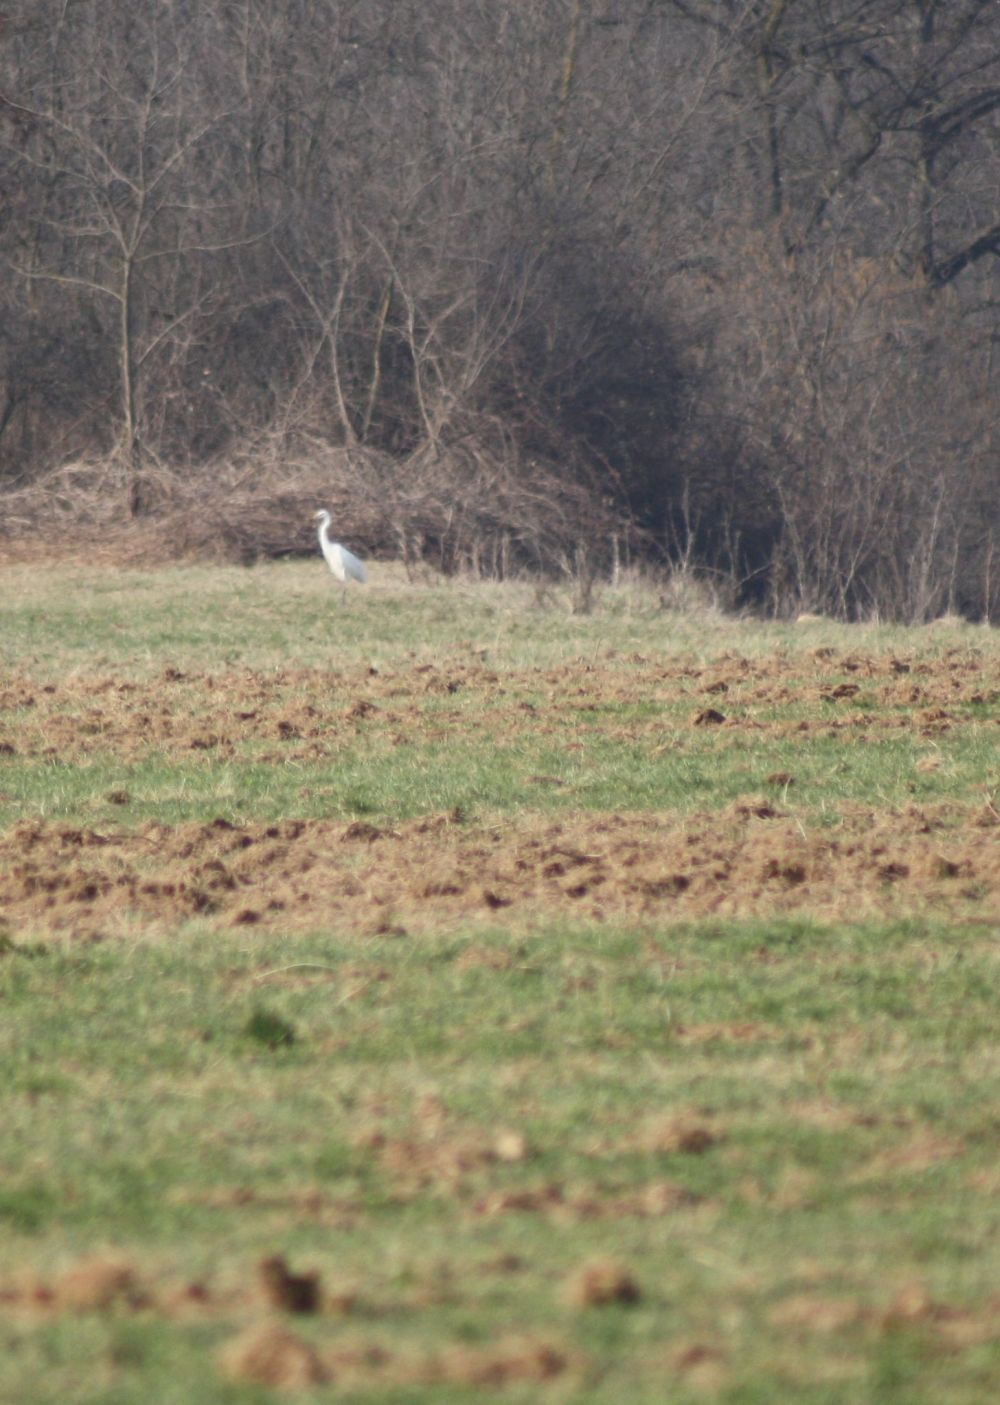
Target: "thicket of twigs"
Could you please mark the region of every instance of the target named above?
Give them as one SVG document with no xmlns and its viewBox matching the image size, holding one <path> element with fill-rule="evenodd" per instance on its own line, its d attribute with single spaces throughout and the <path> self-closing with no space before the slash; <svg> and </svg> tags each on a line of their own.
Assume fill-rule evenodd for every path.
<svg viewBox="0 0 1000 1405">
<path fill-rule="evenodd" d="M 1000 9 L 993 0 L 795 0 L 534 0 L 506 7 L 459 0 L 208 0 L 195 8 L 180 0 L 12 0 L 0 33 L 0 261 L 0 549 L 9 554 L 71 539 L 118 560 L 210 555 L 243 561 L 312 548 L 312 511 L 328 505 L 342 537 L 359 550 L 496 576 L 528 571 L 589 583 L 637 558 L 712 574 L 733 601 L 767 610 L 924 620 L 949 609 L 980 620 L 1000 611 L 996 318 L 1000 297 Z"/>
<path fill-rule="evenodd" d="M 297 443 L 284 435 L 241 445 L 198 473 L 158 466 L 143 474 L 145 509 L 138 517 L 127 511 L 129 471 L 120 456 L 68 463 L 3 494 L 4 515 L 0 522 L 0 548 L 8 558 L 46 554 L 142 564 L 191 559 L 252 563 L 316 550 L 314 514 L 320 506 L 331 511 L 339 535 L 365 554 L 399 559 L 412 568 L 425 561 L 446 574 L 466 572 L 500 578 L 527 572 L 567 577 L 583 585 L 598 572 L 627 564 L 638 536 L 593 492 L 582 491 L 576 482 L 538 474 L 537 467 L 522 478 L 506 470 L 501 459 L 466 448 L 464 462 L 415 454 L 401 482 L 400 462 L 356 446 L 350 452 L 307 437 Z"/>
</svg>

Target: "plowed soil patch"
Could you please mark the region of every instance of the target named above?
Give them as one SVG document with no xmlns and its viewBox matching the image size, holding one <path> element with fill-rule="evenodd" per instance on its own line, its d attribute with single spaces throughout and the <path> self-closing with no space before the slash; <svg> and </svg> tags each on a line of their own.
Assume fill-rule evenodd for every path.
<svg viewBox="0 0 1000 1405">
<path fill-rule="evenodd" d="M 713 815 L 576 814 L 556 820 L 532 816 L 494 827 L 456 823 L 444 815 L 393 826 L 296 820 L 272 824 L 150 824 L 137 831 L 98 831 L 22 822 L 0 836 L 0 924 L 12 933 L 62 932 L 80 937 L 108 933 L 133 920 L 171 925 L 196 916 L 223 927 L 260 925 L 369 932 L 418 929 L 474 919 L 526 923 L 560 917 L 653 919 L 660 922 L 712 915 L 740 916 L 809 912 L 834 919 L 922 910 L 1000 919 L 1000 831 L 977 809 L 935 815 L 916 808 L 896 814 L 859 808 L 843 815 L 834 827 L 811 831 L 771 806 L 750 800 Z"/>
<path fill-rule="evenodd" d="M 26 820 L 0 832 L 0 932 L 107 934 L 135 921 L 171 926 L 196 916 L 223 927 L 339 928 L 364 931 L 420 928 L 473 919 L 525 923 L 557 917 L 674 919 L 809 912 L 831 918 L 927 909 L 988 919 L 1000 913 L 1000 820 L 986 775 L 976 804 L 968 782 L 952 808 L 844 809 L 833 821 L 811 791 L 792 815 L 783 807 L 796 775 L 781 769 L 767 779 L 786 794 L 747 798 L 719 813 L 517 813 L 499 825 L 434 816 L 392 825 L 379 820 L 287 819 L 279 822 L 116 825 L 129 816 L 132 797 L 121 785 L 99 791 L 100 806 L 116 808 L 96 829 Z M 389 757 L 397 744 L 460 758 L 463 742 L 480 757 L 504 745 L 548 757 L 553 746 L 584 758 L 590 744 L 614 743 L 631 762 L 675 748 L 715 758 L 748 749 L 765 734 L 842 736 L 847 749 L 880 729 L 903 729 L 932 742 L 911 773 L 942 765 L 961 730 L 1000 737 L 1000 663 L 972 649 L 954 649 L 934 659 L 842 654 L 828 648 L 755 660 L 728 654 L 706 666 L 686 659 L 636 655 L 498 672 L 479 662 L 416 663 L 387 669 L 238 671 L 215 675 L 166 668 L 153 680 L 72 676 L 46 683 L 22 674 L 0 675 L 0 776 L 58 777 L 69 767 L 98 774 L 104 758 L 127 764 L 153 750 L 169 765 L 231 757 L 261 773 L 350 755 Z M 540 795 L 569 794 L 565 778 L 532 769 L 525 779 Z"/>
<path fill-rule="evenodd" d="M 757 660 L 726 656 L 705 667 L 684 659 L 652 659 L 636 655 L 599 662 L 494 671 L 482 664 L 455 662 L 388 669 L 241 671 L 216 675 L 165 668 L 157 678 L 73 677 L 43 684 L 23 674 L 0 675 L 0 758 L 75 760 L 109 753 L 126 762 L 153 750 L 166 758 L 230 757 L 250 748 L 258 761 L 279 763 L 327 758 L 361 729 L 392 744 L 455 740 L 457 729 L 469 738 L 564 737 L 567 728 L 595 727 L 618 741 L 662 743 L 667 718 L 672 732 L 749 730 L 755 734 L 779 736 L 817 731 L 848 736 L 909 731 L 930 738 L 973 720 L 993 720 L 1000 712 L 1000 662 L 970 650 L 954 650 L 934 660 L 842 655 L 824 648 L 813 656 L 779 655 Z"/>
</svg>

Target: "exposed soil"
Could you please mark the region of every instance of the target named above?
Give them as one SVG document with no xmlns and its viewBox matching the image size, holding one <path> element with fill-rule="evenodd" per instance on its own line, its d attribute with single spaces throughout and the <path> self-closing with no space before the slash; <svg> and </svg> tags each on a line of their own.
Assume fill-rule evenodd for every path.
<svg viewBox="0 0 1000 1405">
<path fill-rule="evenodd" d="M 673 919 L 806 912 L 842 918 L 925 910 L 1000 920 L 1000 830 L 986 823 L 981 810 L 937 817 L 917 808 L 893 815 L 862 809 L 843 815 L 834 829 L 811 832 L 766 804 L 751 801 L 720 815 L 672 819 L 657 815 L 576 815 L 558 820 L 531 818 L 489 829 L 432 816 L 396 827 L 299 820 L 240 826 L 219 819 L 209 824 L 145 825 L 137 832 L 105 832 L 32 822 L 19 824 L 0 836 L 0 919 L 11 932 L 56 931 L 84 937 L 112 933 L 123 919 L 170 925 L 198 916 L 228 927 L 261 925 L 398 934 L 476 918 L 525 922 L 558 917 Z"/>
<path fill-rule="evenodd" d="M 261 1305 L 250 1292 L 220 1292 L 200 1282 L 165 1282 L 126 1261 L 80 1260 L 52 1281 L 30 1277 L 0 1281 L 0 1307 L 8 1317 L 52 1319 L 66 1314 L 120 1317 L 136 1312 L 166 1320 L 185 1322 L 201 1320 L 244 1324 L 216 1352 L 220 1375 L 293 1393 L 332 1382 L 346 1390 L 452 1384 L 497 1390 L 518 1383 L 540 1385 L 562 1377 L 577 1378 L 587 1367 L 586 1357 L 561 1343 L 534 1336 L 501 1336 L 485 1344 L 452 1343 L 435 1349 L 346 1332 L 320 1316 L 308 1338 L 290 1326 L 287 1304 Z M 849 1333 L 872 1340 L 919 1329 L 930 1350 L 951 1352 L 977 1348 L 995 1341 L 1000 1317 L 1000 1297 L 995 1295 L 972 1305 L 955 1305 L 934 1299 L 922 1280 L 894 1287 L 890 1281 L 879 1301 L 799 1290 L 776 1303 L 767 1314 L 771 1325 L 791 1338 Z M 562 1306 L 590 1315 L 609 1306 L 627 1306 L 641 1300 L 642 1292 L 628 1265 L 612 1260 L 592 1260 L 581 1265 L 555 1287 Z M 667 1348 L 663 1366 L 696 1386 L 702 1375 L 706 1385 L 717 1386 L 725 1375 L 726 1359 L 719 1349 L 696 1339 L 679 1339 Z M 506 1260 L 493 1266 L 496 1272 L 518 1271 L 524 1263 Z"/>
<path fill-rule="evenodd" d="M 601 1307 L 613 1304 L 630 1304 L 638 1301 L 642 1294 L 630 1268 L 614 1260 L 602 1259 L 589 1262 L 574 1272 L 564 1283 L 564 1294 L 567 1302 L 574 1307 Z"/>
<path fill-rule="evenodd" d="M 501 742 L 524 736 L 565 737 L 566 727 L 600 719 L 602 734 L 620 741 L 663 743 L 693 727 L 759 735 L 847 734 L 852 738 L 903 730 L 931 738 L 973 718 L 1000 725 L 1000 662 L 970 649 L 953 649 L 934 659 L 842 655 L 822 647 L 809 656 L 783 654 L 754 659 L 726 655 L 707 666 L 680 660 L 653 660 L 639 654 L 499 673 L 478 662 L 425 663 L 397 669 L 243 671 L 213 675 L 168 667 L 152 679 L 73 677 L 43 683 L 17 673 L 0 674 L 0 755 L 73 761 L 107 753 L 128 761 L 152 751 L 174 761 L 201 752 L 230 757 L 250 745 L 255 760 L 277 764 L 330 757 L 360 730 L 395 745 L 487 737 Z"/>
<path fill-rule="evenodd" d="M 195 916 L 219 925 L 402 932 L 473 920 L 522 924 L 559 917 L 651 919 L 807 913 L 833 918 L 932 910 L 955 917 L 1000 919 L 1000 815 L 986 788 L 976 803 L 884 809 L 844 806 L 821 827 L 788 806 L 794 774 L 770 776 L 771 797 L 749 795 L 723 811 L 688 815 L 570 811 L 556 818 L 527 813 L 496 826 L 446 813 L 395 824 L 312 819 L 242 824 L 228 822 L 128 825 L 129 794 L 118 789 L 103 798 L 120 808 L 122 823 L 97 829 L 29 820 L 0 832 L 0 929 L 19 934 L 109 935 L 136 921 L 168 927 Z M 927 766 L 938 764 L 933 742 L 944 731 L 963 727 L 994 728 L 1000 720 L 1000 663 L 961 649 L 932 660 L 840 655 L 822 648 L 809 657 L 724 658 L 708 666 L 634 657 L 498 674 L 479 664 L 417 665 L 386 674 L 371 670 L 344 675 L 306 670 L 214 676 L 167 669 L 156 679 L 75 678 L 44 684 L 19 675 L 0 678 L 0 791 L 4 762 L 55 758 L 74 766 L 100 756 L 130 760 L 154 750 L 167 758 L 243 753 L 255 763 L 279 765 L 330 757 L 362 727 L 377 744 L 448 742 L 459 752 L 463 738 L 506 739 L 552 733 L 569 749 L 586 747 L 585 716 L 601 717 L 598 733 L 651 750 L 724 735 L 798 734 L 814 730 L 859 741 L 898 728 L 928 739 Z"/>
</svg>

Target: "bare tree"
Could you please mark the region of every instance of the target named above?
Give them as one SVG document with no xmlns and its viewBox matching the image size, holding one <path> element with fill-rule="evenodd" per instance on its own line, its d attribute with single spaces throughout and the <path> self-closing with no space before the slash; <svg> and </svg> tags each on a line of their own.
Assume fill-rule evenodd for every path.
<svg viewBox="0 0 1000 1405">
<path fill-rule="evenodd" d="M 731 574 L 734 589 L 763 607 L 920 618 L 946 606 L 996 616 L 997 309 L 1000 292 L 1000 8 L 983 0 L 530 0 L 502 7 L 485 0 L 132 0 L 9 0 L 10 22 L 0 35 L 0 260 L 17 273 L 0 292 L 0 480 L 22 480 L 81 455 L 118 455 L 128 512 L 192 509 L 215 494 L 257 494 L 269 550 L 293 549 L 309 483 L 331 494 L 371 548 L 502 573 L 527 565 L 588 580 L 619 562 L 621 546 Z"/>
<path fill-rule="evenodd" d="M 195 197 L 196 173 L 205 148 L 233 112 L 219 103 L 206 108 L 203 90 L 197 88 L 182 15 L 171 8 L 164 22 L 148 22 L 139 14 L 125 18 L 122 6 L 106 32 L 108 43 L 92 66 L 66 80 L 58 70 L 23 100 L 0 94 L 0 102 L 11 123 L 28 137 L 6 145 L 14 164 L 58 174 L 50 188 L 43 221 L 46 237 L 8 258 L 9 266 L 24 280 L 44 282 L 80 303 L 97 300 L 112 310 L 106 333 L 118 367 L 114 401 L 118 445 L 126 473 L 129 510 L 137 514 L 143 505 L 144 424 L 150 412 L 145 387 L 156 359 L 204 314 L 214 294 L 204 256 L 237 242 L 240 234 L 220 235 L 218 215 L 225 210 L 225 196 L 218 188 Z"/>
</svg>

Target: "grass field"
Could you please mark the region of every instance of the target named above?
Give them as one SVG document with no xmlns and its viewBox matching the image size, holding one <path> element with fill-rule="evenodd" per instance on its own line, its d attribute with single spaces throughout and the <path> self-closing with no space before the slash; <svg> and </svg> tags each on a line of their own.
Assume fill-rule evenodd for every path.
<svg viewBox="0 0 1000 1405">
<path fill-rule="evenodd" d="M 415 1405 L 469 1400 L 840 1405 L 986 1405 L 1000 1397 L 1000 1060 L 996 998 L 1000 921 L 1000 642 L 988 629 L 768 625 L 668 612 L 638 583 L 603 592 L 589 616 L 527 587 L 407 581 L 388 566 L 344 602 L 320 563 L 142 572 L 0 568 L 0 1400 L 253 1405 L 290 1398 Z"/>
</svg>

